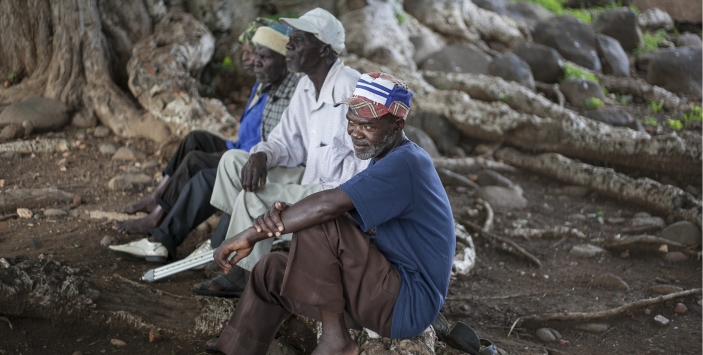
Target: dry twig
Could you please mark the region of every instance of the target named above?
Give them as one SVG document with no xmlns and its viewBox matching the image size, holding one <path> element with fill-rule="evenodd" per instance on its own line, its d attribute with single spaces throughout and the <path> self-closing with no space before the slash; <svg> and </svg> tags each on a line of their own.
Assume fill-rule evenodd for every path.
<svg viewBox="0 0 703 355">
<path fill-rule="evenodd" d="M 18 214 L 16 213 L 10 213 L 12 214 L 3 215 L 5 216 L 0 216 L 0 222 L 12 218 L 17 218 L 18 216 Z"/>
<path fill-rule="evenodd" d="M 13 330 L 13 327 L 9 319 L 5 317 L 1 317 L 0 315 L 0 321 L 4 321 L 8 323 L 10 329 Z"/>
<path fill-rule="evenodd" d="M 493 226 L 494 214 L 493 210 L 491 206 L 487 201 L 481 199 L 477 200 L 483 205 L 486 210 L 487 215 L 486 220 L 482 229 L 482 231 L 486 232 L 490 232 L 491 231 Z"/>
<path fill-rule="evenodd" d="M 577 229 L 564 226 L 557 226 L 549 229 L 544 230 L 540 229 L 520 228 L 510 231 L 509 230 L 509 235 L 513 237 L 521 237 L 528 240 L 531 239 L 536 239 L 555 238 L 563 236 L 569 236 L 584 239 L 588 237 L 585 234 Z"/>
<path fill-rule="evenodd" d="M 497 247 L 509 253 L 523 257 L 527 258 L 529 260 L 539 267 L 543 266 L 542 265 L 541 261 L 523 248 L 511 240 L 497 235 L 493 233 L 485 231 L 479 226 L 471 221 L 465 220 L 460 220 L 460 223 L 468 227 L 482 235 L 488 239 L 492 241 L 497 241 L 504 244 L 507 244 L 507 246 L 501 245 Z"/>
</svg>

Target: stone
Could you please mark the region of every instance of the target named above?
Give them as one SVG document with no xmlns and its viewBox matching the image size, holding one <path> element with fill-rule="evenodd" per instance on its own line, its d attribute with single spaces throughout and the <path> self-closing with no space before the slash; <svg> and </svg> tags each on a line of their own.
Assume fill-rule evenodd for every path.
<svg viewBox="0 0 703 355">
<path fill-rule="evenodd" d="M 440 51 L 429 56 L 421 66 L 421 70 L 448 72 L 448 73 L 455 72 L 475 74 L 488 74 L 488 68 L 492 59 L 489 55 L 477 47 L 471 44 L 453 44 L 445 47 Z"/>
<path fill-rule="evenodd" d="M 112 190 L 118 191 L 127 190 L 131 190 L 133 187 L 132 183 L 124 176 L 119 176 L 112 178 L 108 183 L 108 188 Z"/>
<path fill-rule="evenodd" d="M 485 200 L 495 209 L 521 209 L 527 207 L 528 201 L 522 196 L 522 190 L 517 186 L 510 188 L 499 186 L 486 186 L 477 191 L 477 196 Z"/>
<path fill-rule="evenodd" d="M 149 342 L 152 343 L 157 343 L 163 341 L 163 338 L 158 329 L 151 329 L 149 333 Z"/>
<path fill-rule="evenodd" d="M 472 0 L 473 3 L 479 7 L 496 13 L 501 15 L 505 15 L 507 11 L 506 8 L 508 1 L 504 0 Z"/>
<path fill-rule="evenodd" d="M 0 158 L 4 160 L 12 160 L 17 159 L 20 157 L 20 153 L 18 153 L 14 151 L 8 151 L 0 153 Z"/>
<path fill-rule="evenodd" d="M 591 284 L 614 290 L 630 291 L 630 286 L 619 277 L 609 273 L 607 273 L 597 277 L 591 281 Z"/>
<path fill-rule="evenodd" d="M 650 214 L 646 212 L 638 212 L 633 215 L 633 218 L 640 218 L 651 217 L 651 214 Z"/>
<path fill-rule="evenodd" d="M 569 215 L 568 219 L 570 220 L 579 221 L 583 221 L 587 220 L 587 217 L 585 215 L 579 214 L 571 214 L 573 215 Z"/>
<path fill-rule="evenodd" d="M 675 313 L 680 314 L 685 314 L 687 311 L 688 310 L 686 305 L 682 303 L 677 303 L 675 306 L 674 311 Z"/>
<path fill-rule="evenodd" d="M 113 155 L 112 160 L 142 160 L 146 158 L 146 154 L 133 147 L 122 147 L 117 150 L 117 152 Z"/>
<path fill-rule="evenodd" d="M 432 112 L 420 110 L 413 111 L 411 110 L 408 118 L 406 124 L 418 128 L 427 134 L 435 143 L 440 153 L 448 154 L 458 145 L 462 135 L 450 122 L 447 118 Z"/>
<path fill-rule="evenodd" d="M 574 328 L 580 330 L 592 333 L 602 333 L 608 330 L 609 328 L 610 327 L 606 324 L 600 323 L 586 323 L 582 324 L 578 324 L 574 326 Z"/>
<path fill-rule="evenodd" d="M 586 108 L 590 99 L 596 98 L 602 101 L 606 99 L 599 84 L 593 81 L 581 79 L 567 79 L 560 82 L 560 89 L 571 105 L 580 108 Z"/>
<path fill-rule="evenodd" d="M 535 27 L 533 34 L 534 42 L 556 49 L 561 55 L 564 58 L 589 69 L 600 71 L 602 67 L 596 51 L 596 44 L 595 35 L 590 26 L 569 15 L 563 15 L 554 17 L 539 23 Z"/>
<path fill-rule="evenodd" d="M 123 341 L 118 339 L 111 339 L 110 341 L 110 345 L 118 347 L 123 347 L 127 345 L 126 342 Z"/>
<path fill-rule="evenodd" d="M 654 322 L 662 326 L 668 325 L 668 324 L 670 321 L 668 319 L 661 315 L 658 315 L 654 317 Z"/>
<path fill-rule="evenodd" d="M 680 221 L 672 224 L 663 229 L 659 234 L 659 236 L 679 243 L 691 246 L 701 245 L 703 238 L 701 230 L 697 225 L 688 221 Z"/>
<path fill-rule="evenodd" d="M 561 195 L 570 197 L 579 198 L 585 197 L 588 194 L 589 190 L 587 187 L 581 186 L 566 186 L 561 189 L 560 193 Z"/>
<path fill-rule="evenodd" d="M 649 292 L 655 294 L 664 295 L 683 291 L 683 288 L 678 286 L 672 285 L 655 285 L 649 288 Z"/>
<path fill-rule="evenodd" d="M 539 328 L 535 333 L 535 335 L 539 340 L 543 342 L 548 343 L 560 340 L 562 338 L 561 334 L 557 331 L 553 329 L 549 328 Z"/>
<path fill-rule="evenodd" d="M 447 45 L 445 43 L 441 42 L 429 36 L 413 36 L 409 38 L 415 49 L 413 57 L 414 62 L 419 66 L 422 63 L 433 54 L 438 52 Z"/>
<path fill-rule="evenodd" d="M 701 99 L 701 89 L 703 72 L 701 68 L 701 63 L 703 59 L 701 47 L 693 47 L 689 46 L 669 49 L 663 49 L 659 50 L 653 54 L 648 67 L 646 79 L 650 84 L 660 86 L 674 93 L 681 93 L 692 96 L 697 100 Z"/>
<path fill-rule="evenodd" d="M 509 188 L 515 185 L 511 180 L 497 172 L 490 169 L 483 169 L 476 174 L 477 178 L 476 183 L 481 186 L 500 186 Z"/>
<path fill-rule="evenodd" d="M 49 216 L 53 216 L 57 217 L 60 216 L 65 216 L 69 213 L 61 209 L 50 208 L 44 210 L 43 214 L 48 217 Z"/>
<path fill-rule="evenodd" d="M 22 122 L 22 125 L 25 129 L 25 136 L 27 136 L 33 133 L 34 131 L 34 127 L 32 123 L 30 121 L 26 120 Z"/>
<path fill-rule="evenodd" d="M 623 230 L 623 232 L 628 233 L 642 233 L 654 231 L 659 230 L 665 227 L 666 225 L 665 221 L 659 217 L 636 217 L 631 219 Z"/>
<path fill-rule="evenodd" d="M 621 224 L 625 222 L 626 220 L 625 218 L 619 217 L 612 217 L 606 219 L 607 223 L 612 224 Z"/>
<path fill-rule="evenodd" d="M 10 267 L 11 266 L 9 262 L 4 258 L 0 258 L 0 269 L 6 269 Z"/>
<path fill-rule="evenodd" d="M 100 125 L 102 126 L 97 126 L 93 131 L 93 136 L 97 138 L 104 138 L 110 135 L 111 134 L 111 130 L 108 126 Z"/>
<path fill-rule="evenodd" d="M 675 21 L 695 23 L 701 23 L 701 19 L 703 16 L 703 6 L 700 0 L 633 0 L 632 3 L 641 11 L 645 11 L 653 8 L 657 8 L 669 14 Z"/>
<path fill-rule="evenodd" d="M 664 260 L 674 263 L 688 260 L 688 256 L 682 252 L 678 251 L 674 251 L 672 252 L 668 252 L 668 253 L 664 255 Z"/>
<path fill-rule="evenodd" d="M 686 32 L 676 38 L 675 43 L 677 47 L 693 46 L 700 47 L 701 47 L 702 43 L 701 41 L 701 37 L 696 34 L 688 32 Z"/>
<path fill-rule="evenodd" d="M 97 126 L 99 122 L 96 116 L 91 112 L 77 112 L 71 120 L 71 125 L 80 128 L 91 128 Z"/>
<path fill-rule="evenodd" d="M 99 147 L 99 151 L 104 155 L 114 155 L 117 151 L 117 147 L 114 143 L 108 142 L 104 142 L 106 143 L 102 143 Z"/>
<path fill-rule="evenodd" d="M 500 77 L 507 81 L 510 81 L 518 83 L 534 91 L 535 87 L 535 84 L 530 65 L 518 56 L 512 53 L 506 53 L 495 57 L 489 66 L 488 71 L 489 75 Z"/>
<path fill-rule="evenodd" d="M 640 28 L 653 31 L 659 29 L 663 29 L 668 31 L 674 29 L 674 22 L 669 14 L 657 8 L 651 8 L 641 12 L 638 16 L 638 23 Z"/>
<path fill-rule="evenodd" d="M 80 195 L 74 195 L 73 199 L 72 200 L 72 207 L 74 208 L 80 206 L 84 201 L 83 197 Z"/>
<path fill-rule="evenodd" d="M 589 244 L 582 244 L 573 246 L 569 253 L 574 256 L 584 258 L 589 258 L 601 254 L 606 251 L 599 247 Z"/>
<path fill-rule="evenodd" d="M 114 244 L 115 241 L 113 237 L 107 235 L 103 237 L 100 242 L 100 245 L 104 247 L 107 247 Z"/>
<path fill-rule="evenodd" d="M 540 22 L 548 19 L 554 16 L 554 14 L 548 10 L 536 3 L 530 2 L 511 2 L 506 3 L 506 16 L 518 21 L 525 23 L 532 32 L 536 25 Z"/>
<path fill-rule="evenodd" d="M 20 124 L 16 123 L 12 123 L 4 127 L 0 133 L 0 142 L 14 140 L 25 136 L 25 128 Z"/>
<path fill-rule="evenodd" d="M 16 211 L 17 215 L 21 218 L 27 219 L 31 219 L 33 215 L 33 212 L 30 210 L 26 208 L 18 208 Z"/>
<path fill-rule="evenodd" d="M 159 163 L 158 162 L 154 160 L 150 160 L 141 165 L 141 170 L 144 170 L 155 169 L 159 167 Z"/>
<path fill-rule="evenodd" d="M 603 73 L 618 77 L 630 77 L 630 70 L 629 59 L 626 53 L 618 41 L 611 37 L 603 34 L 596 35 L 597 52 L 601 61 Z"/>
<path fill-rule="evenodd" d="M 640 47 L 643 42 L 642 34 L 639 28 L 638 17 L 630 8 L 625 7 L 605 11 L 599 14 L 591 24 L 593 31 L 607 35 L 617 40 L 625 51 L 631 53 L 636 49 Z"/>
<path fill-rule="evenodd" d="M 84 354 L 80 351 L 76 351 L 71 354 L 73 355 L 82 355 Z"/>
<path fill-rule="evenodd" d="M 142 188 L 152 183 L 153 179 L 152 177 L 143 173 L 127 173 L 122 176 L 133 186 L 138 188 Z"/>
<path fill-rule="evenodd" d="M 420 129 L 409 125 L 405 125 L 404 132 L 407 138 L 422 148 L 427 152 L 430 157 L 439 157 L 440 155 L 437 147 L 431 137 L 426 133 Z"/>
<path fill-rule="evenodd" d="M 645 72 L 648 70 L 649 64 L 654 54 L 653 52 L 647 52 L 649 53 L 644 53 L 639 55 L 635 60 L 635 64 L 637 69 L 641 71 Z"/>
<path fill-rule="evenodd" d="M 70 118 L 68 114 L 70 110 L 67 106 L 60 101 L 48 98 L 34 96 L 30 96 L 20 101 L 5 108 L 0 114 L 0 126 L 4 126 L 8 124 L 15 123 L 21 124 L 25 121 L 29 121 L 35 130 L 39 132 L 53 131 L 61 129 L 70 123 Z"/>
<path fill-rule="evenodd" d="M 606 124 L 616 127 L 627 127 L 638 131 L 641 126 L 628 112 L 617 108 L 600 108 L 602 109 L 589 110 L 580 112 L 581 115 Z"/>
</svg>

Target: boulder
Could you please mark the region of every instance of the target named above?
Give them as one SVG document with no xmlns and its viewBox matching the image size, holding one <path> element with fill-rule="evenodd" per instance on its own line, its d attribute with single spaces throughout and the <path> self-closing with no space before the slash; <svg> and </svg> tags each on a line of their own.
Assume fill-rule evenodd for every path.
<svg viewBox="0 0 703 355">
<path fill-rule="evenodd" d="M 406 124 L 403 130 L 406 136 L 409 140 L 415 143 L 426 151 L 430 157 L 439 157 L 440 155 L 438 150 L 434 142 L 430 136 L 426 133 L 420 129 Z"/>
<path fill-rule="evenodd" d="M 532 31 L 538 23 L 554 16 L 554 14 L 538 4 L 530 2 L 509 2 L 506 6 L 506 15 L 515 20 L 523 22 L 527 24 L 528 28 Z"/>
<path fill-rule="evenodd" d="M 675 20 L 680 22 L 701 23 L 701 19 L 703 16 L 703 5 L 700 0 L 632 0 L 633 4 L 641 11 L 645 11 L 652 8 L 657 8 L 667 13 Z"/>
<path fill-rule="evenodd" d="M 598 83 L 588 80 L 580 79 L 567 79 L 560 82 L 560 89 L 570 104 L 576 107 L 583 108 L 587 108 L 587 100 L 593 98 L 599 98 L 601 101 L 605 99 L 604 95 L 600 86 Z"/>
<path fill-rule="evenodd" d="M 636 59 L 636 63 L 635 64 L 637 69 L 641 71 L 645 72 L 648 70 L 649 64 L 654 54 L 655 53 L 649 52 L 648 53 L 644 53 L 639 55 Z"/>
<path fill-rule="evenodd" d="M 533 36 L 534 42 L 556 49 L 564 58 L 589 69 L 597 71 L 601 71 L 601 64 L 596 51 L 596 43 L 595 36 L 591 27 L 577 19 L 569 15 L 563 15 L 546 20 L 537 24 L 533 32 Z"/>
<path fill-rule="evenodd" d="M 477 173 L 477 178 L 476 183 L 480 186 L 500 186 L 509 188 L 514 186 L 514 184 L 511 180 L 497 172 L 493 170 L 489 169 L 483 169 Z"/>
<path fill-rule="evenodd" d="M 468 44 L 454 44 L 445 47 L 440 51 L 428 57 L 422 65 L 421 69 L 430 71 L 457 72 L 475 74 L 488 74 L 488 67 L 492 59 L 489 55 L 474 45 Z"/>
<path fill-rule="evenodd" d="M 435 143 L 440 152 L 447 154 L 453 150 L 453 148 L 457 146 L 461 137 L 461 133 L 444 117 L 431 112 L 419 110 L 415 111 L 411 110 L 406 125 L 410 125 L 418 128 L 427 134 Z"/>
<path fill-rule="evenodd" d="M 701 47 L 689 47 L 691 46 L 668 49 L 662 49 L 653 54 L 649 64 L 646 79 L 650 84 L 660 86 L 674 93 L 681 93 L 692 96 L 697 100 L 701 100 L 702 71 L 701 67 L 702 57 Z"/>
<path fill-rule="evenodd" d="M 4 126 L 13 123 L 21 124 L 25 121 L 29 121 L 37 132 L 55 131 L 62 128 L 70 123 L 69 108 L 60 101 L 48 98 L 34 96 L 30 96 L 21 101 L 11 105 L 4 109 L 0 114 L 0 126 Z"/>
<path fill-rule="evenodd" d="M 498 56 L 490 63 L 488 71 L 490 75 L 500 77 L 507 81 L 511 81 L 516 82 L 534 91 L 535 87 L 534 79 L 532 74 L 530 65 L 518 56 L 512 53 L 506 53 Z"/>
<path fill-rule="evenodd" d="M 627 112 L 616 108 L 603 108 L 599 109 L 589 110 L 580 113 L 581 115 L 606 124 L 616 127 L 624 126 L 639 131 L 643 131 L 643 127 Z"/>
<path fill-rule="evenodd" d="M 9 141 L 24 137 L 25 135 L 25 128 L 20 124 L 16 123 L 12 123 L 4 127 L 0 133 L 0 142 Z"/>
<path fill-rule="evenodd" d="M 679 221 L 668 226 L 659 233 L 661 237 L 680 243 L 693 246 L 697 245 L 701 245 L 702 239 L 702 233 L 700 228 L 696 225 L 687 221 Z"/>
<path fill-rule="evenodd" d="M 696 34 L 688 32 L 683 33 L 683 34 L 676 38 L 675 43 L 677 47 L 693 46 L 700 47 L 701 47 L 702 43 L 701 42 L 701 37 Z"/>
<path fill-rule="evenodd" d="M 98 125 L 98 120 L 96 116 L 92 112 L 79 112 L 74 115 L 71 121 L 71 124 L 79 128 L 90 128 L 94 127 Z"/>
<path fill-rule="evenodd" d="M 513 49 L 513 53 L 521 58 L 530 66 L 534 80 L 547 83 L 557 83 L 563 74 L 563 66 L 564 61 L 561 55 L 555 49 L 536 43 L 530 42 L 526 42 L 517 46 Z"/>
<path fill-rule="evenodd" d="M 674 29 L 674 22 L 669 14 L 657 8 L 651 8 L 643 12 L 638 15 L 638 24 L 642 29 L 653 30 L 661 29 L 670 30 Z"/>
<path fill-rule="evenodd" d="M 595 32 L 602 33 L 616 39 L 621 45 L 624 50 L 628 52 L 632 52 L 639 47 L 643 42 L 641 32 L 639 28 L 637 15 L 629 8 L 624 7 L 607 11 L 600 13 L 592 23 L 592 27 Z"/>
<path fill-rule="evenodd" d="M 630 75 L 629 59 L 626 53 L 618 41 L 611 37 L 603 34 L 596 35 L 597 51 L 602 64 L 603 72 L 606 74 L 619 77 L 629 77 Z"/>
<path fill-rule="evenodd" d="M 503 0 L 472 0 L 473 3 L 479 7 L 496 13 L 500 15 L 505 15 L 507 11 L 506 12 L 506 7 L 509 1 Z"/>
<path fill-rule="evenodd" d="M 435 41 L 425 36 L 414 36 L 409 38 L 410 42 L 413 44 L 415 51 L 413 57 L 413 59 L 418 65 L 426 60 L 429 56 L 438 52 L 447 45 L 441 42 Z"/>
</svg>

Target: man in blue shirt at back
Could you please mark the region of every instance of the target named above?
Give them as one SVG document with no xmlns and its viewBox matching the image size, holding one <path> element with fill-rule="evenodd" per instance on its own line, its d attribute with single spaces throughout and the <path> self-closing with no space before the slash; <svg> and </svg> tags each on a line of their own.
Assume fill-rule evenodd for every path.
<svg viewBox="0 0 703 355">
<path fill-rule="evenodd" d="M 314 318 L 322 321 L 322 335 L 313 354 L 358 354 L 359 350 L 346 331 L 347 327 L 364 327 L 386 337 L 405 338 L 421 334 L 436 318 L 447 294 L 455 245 L 452 213 L 447 196 L 428 154 L 404 137 L 403 130 L 412 96 L 404 82 L 388 74 L 372 73 L 362 75 L 352 96 L 340 103 L 348 105 L 348 128 L 357 158 L 372 159 L 367 168 L 337 188 L 316 193 L 292 205 L 278 202 L 265 214 L 256 219 L 254 226 L 223 243 L 215 252 L 215 260 L 225 271 L 249 254 L 257 241 L 294 232 L 289 254 L 273 253 L 266 256 L 254 267 L 248 284 L 228 324 L 216 343 L 218 349 L 227 354 L 265 354 L 278 328 L 289 312 Z"/>
</svg>

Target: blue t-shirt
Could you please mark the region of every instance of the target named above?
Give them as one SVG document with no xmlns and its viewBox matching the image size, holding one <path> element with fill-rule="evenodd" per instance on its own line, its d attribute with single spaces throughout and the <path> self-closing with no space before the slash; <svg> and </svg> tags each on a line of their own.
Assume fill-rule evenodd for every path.
<svg viewBox="0 0 703 355">
<path fill-rule="evenodd" d="M 351 198 L 355 208 L 349 212 L 365 232 L 376 226 L 376 234 L 372 241 L 400 275 L 402 282 L 393 312 L 391 338 L 406 338 L 420 334 L 434 321 L 447 295 L 456 242 L 451 208 L 445 191 L 428 154 L 416 144 L 407 140 L 376 163 L 372 160 L 368 167 L 339 187 Z"/>
<path fill-rule="evenodd" d="M 249 108 L 250 103 L 255 95 L 256 90 L 260 84 L 257 82 L 253 87 L 252 91 L 246 105 L 246 108 L 240 120 L 240 124 L 238 132 L 238 138 L 237 142 L 226 141 L 226 145 L 228 149 L 240 149 L 247 152 L 255 145 L 261 141 L 262 122 L 262 118 L 268 95 L 267 93 L 263 93 L 257 102 L 253 107 Z"/>
</svg>

